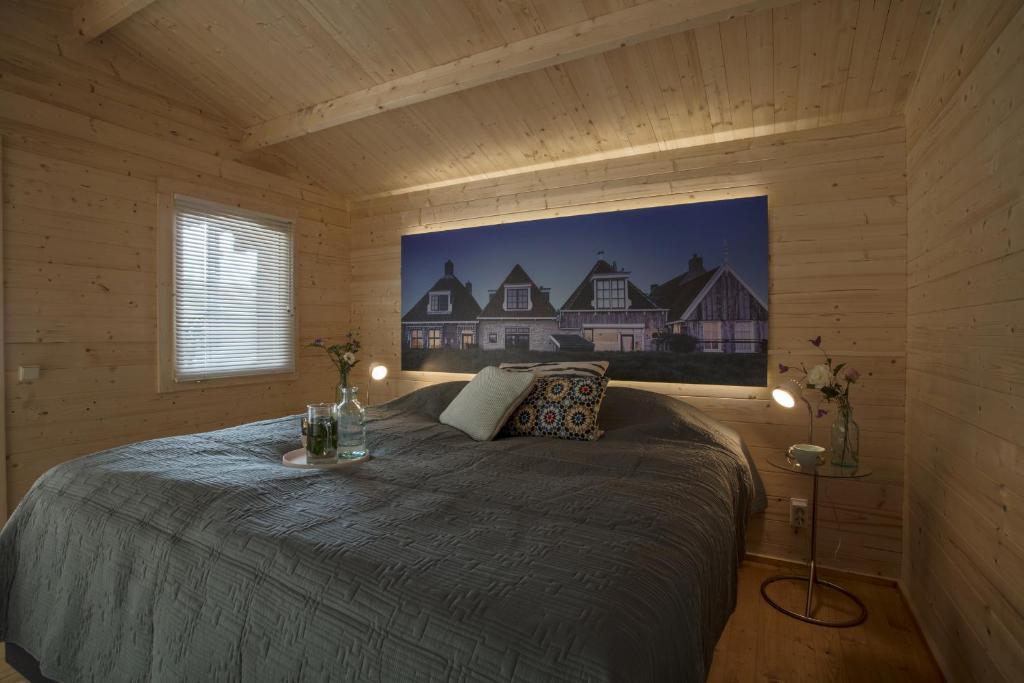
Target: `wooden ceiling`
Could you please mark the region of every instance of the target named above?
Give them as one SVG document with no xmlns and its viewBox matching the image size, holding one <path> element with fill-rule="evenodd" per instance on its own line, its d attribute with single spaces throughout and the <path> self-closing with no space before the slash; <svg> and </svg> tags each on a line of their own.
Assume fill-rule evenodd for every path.
<svg viewBox="0 0 1024 683">
<path fill-rule="evenodd" d="M 805 0 L 791 4 L 763 2 L 764 10 L 553 65 L 298 136 L 272 146 L 275 152 L 344 196 L 363 196 L 508 174 L 525 170 L 900 114 L 929 36 L 937 0 Z M 129 16 L 119 16 L 102 40 L 120 43 L 194 93 L 197 102 L 211 103 L 240 129 L 249 129 L 308 107 L 550 32 L 645 5 L 633 0 L 253 0 L 238 2 L 199 0 L 112 1 L 131 6 Z M 689 0 L 691 5 L 713 6 L 713 1 Z"/>
</svg>

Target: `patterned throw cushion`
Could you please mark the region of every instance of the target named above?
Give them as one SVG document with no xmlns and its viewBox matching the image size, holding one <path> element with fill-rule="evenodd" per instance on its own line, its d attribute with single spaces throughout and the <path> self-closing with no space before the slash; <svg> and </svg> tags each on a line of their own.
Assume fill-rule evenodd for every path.
<svg viewBox="0 0 1024 683">
<path fill-rule="evenodd" d="M 596 440 L 601 434 L 598 425 L 598 414 L 609 379 L 602 377 L 576 376 L 562 375 L 538 378 L 532 390 L 509 418 L 501 432 L 502 436 L 545 436 L 573 440 Z"/>
<path fill-rule="evenodd" d="M 515 372 L 531 372 L 539 377 L 559 375 L 589 376 L 599 378 L 604 376 L 609 365 L 609 361 L 560 361 L 550 361 L 548 362 L 526 363 L 502 363 L 499 367 L 504 370 Z"/>
<path fill-rule="evenodd" d="M 477 441 L 487 441 L 493 439 L 505 423 L 510 414 L 530 391 L 535 382 L 534 375 L 506 372 L 492 366 L 483 369 L 467 384 L 441 414 L 439 421 L 462 431 Z"/>
</svg>

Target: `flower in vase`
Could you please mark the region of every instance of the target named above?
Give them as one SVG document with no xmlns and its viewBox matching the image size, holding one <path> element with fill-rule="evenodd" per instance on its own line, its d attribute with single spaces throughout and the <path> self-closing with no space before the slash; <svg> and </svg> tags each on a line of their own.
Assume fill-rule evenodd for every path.
<svg viewBox="0 0 1024 683">
<path fill-rule="evenodd" d="M 787 372 L 790 368 L 786 365 L 782 363 L 778 363 L 779 373 L 783 374 Z"/>
<path fill-rule="evenodd" d="M 845 370 L 844 377 L 847 382 L 855 382 L 859 379 L 860 375 L 859 371 L 853 368 L 848 368 Z"/>
<path fill-rule="evenodd" d="M 345 362 L 350 365 L 354 364 L 356 360 L 355 354 L 351 352 L 347 352 L 342 356 Z"/>
<path fill-rule="evenodd" d="M 826 364 L 820 364 L 811 368 L 807 375 L 807 385 L 813 387 L 821 387 L 829 383 L 832 374 Z"/>
</svg>

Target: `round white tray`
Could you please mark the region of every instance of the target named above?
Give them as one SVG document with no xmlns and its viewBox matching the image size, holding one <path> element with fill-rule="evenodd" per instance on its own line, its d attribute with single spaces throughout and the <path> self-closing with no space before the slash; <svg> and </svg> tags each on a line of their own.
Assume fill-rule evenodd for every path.
<svg viewBox="0 0 1024 683">
<path fill-rule="evenodd" d="M 343 459 L 336 462 L 321 464 L 311 464 L 307 462 L 307 455 L 304 448 L 300 448 L 289 452 L 282 456 L 282 464 L 287 467 L 305 469 L 341 469 L 353 466 L 369 459 L 369 453 L 359 458 L 351 459 Z"/>
</svg>

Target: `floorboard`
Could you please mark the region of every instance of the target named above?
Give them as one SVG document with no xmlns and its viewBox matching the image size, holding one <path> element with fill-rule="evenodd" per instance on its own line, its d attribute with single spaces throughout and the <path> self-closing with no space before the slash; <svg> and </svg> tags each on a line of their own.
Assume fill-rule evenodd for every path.
<svg viewBox="0 0 1024 683">
<path fill-rule="evenodd" d="M 775 611 L 761 599 L 759 588 L 763 578 L 788 571 L 768 564 L 746 562 L 740 572 L 738 604 L 717 646 L 708 683 L 816 683 L 827 681 L 832 683 L 939 682 L 943 680 L 898 590 L 893 586 L 875 582 L 844 579 L 836 581 L 858 595 L 867 606 L 869 614 L 865 624 L 847 629 L 830 629 L 802 623 Z M 829 592 L 823 591 L 817 615 L 835 617 L 847 614 Z M 803 592 L 781 584 L 775 596 L 796 607 L 802 604 Z M 23 679 L 0 658 L 0 683 L 22 683 Z"/>
<path fill-rule="evenodd" d="M 741 567 L 737 606 L 716 648 L 708 683 L 818 683 L 826 680 L 831 683 L 936 682 L 943 680 L 898 589 L 893 585 L 874 581 L 843 578 L 833 580 L 856 594 L 867 606 L 868 618 L 861 626 L 839 629 L 810 625 L 784 615 L 771 608 L 760 596 L 760 584 L 764 579 L 777 574 L 800 573 L 788 568 L 748 561 Z M 832 619 L 853 617 L 840 597 L 828 590 L 819 591 L 815 617 Z M 806 594 L 796 586 L 783 583 L 771 586 L 772 596 L 787 607 L 800 610 Z M 826 570 L 822 578 L 832 579 Z"/>
</svg>

